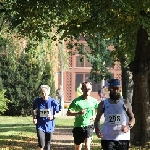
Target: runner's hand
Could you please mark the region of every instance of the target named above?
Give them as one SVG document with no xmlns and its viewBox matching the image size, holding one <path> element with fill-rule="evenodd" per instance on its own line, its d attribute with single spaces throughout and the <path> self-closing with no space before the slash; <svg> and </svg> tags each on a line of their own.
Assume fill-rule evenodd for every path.
<svg viewBox="0 0 150 150">
<path fill-rule="evenodd" d="M 54 116 L 53 115 L 49 115 L 48 118 L 49 120 L 53 120 L 54 118 Z"/>
<path fill-rule="evenodd" d="M 84 115 L 86 112 L 86 110 L 82 110 L 78 113 L 81 115 Z"/>
<path fill-rule="evenodd" d="M 96 133 L 96 134 L 98 138 L 102 138 L 103 136 L 103 134 L 99 132 Z"/>
<path fill-rule="evenodd" d="M 128 125 L 123 126 L 125 125 L 122 125 L 122 132 L 126 133 L 126 131 L 127 133 L 130 129 Z"/>
<path fill-rule="evenodd" d="M 91 116 L 93 117 L 89 120 L 94 121 L 95 120 L 95 116 Z"/>
<path fill-rule="evenodd" d="M 37 124 L 37 119 L 33 119 L 33 124 Z"/>
</svg>

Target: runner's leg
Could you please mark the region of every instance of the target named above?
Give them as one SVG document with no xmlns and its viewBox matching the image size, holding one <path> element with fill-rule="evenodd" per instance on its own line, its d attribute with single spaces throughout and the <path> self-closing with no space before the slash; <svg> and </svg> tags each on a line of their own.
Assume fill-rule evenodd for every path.
<svg viewBox="0 0 150 150">
<path fill-rule="evenodd" d="M 75 148 L 75 150 L 81 150 L 82 148 L 82 142 L 80 145 L 76 145 Z"/>
<path fill-rule="evenodd" d="M 92 139 L 91 137 L 87 138 L 85 140 L 85 150 L 90 150 L 90 147 Z"/>
<path fill-rule="evenodd" d="M 74 141 L 75 145 L 75 150 L 81 150 L 82 148 L 82 143 L 84 142 L 85 138 L 85 134 L 83 133 L 86 133 L 82 130 L 85 130 L 81 127 L 75 127 L 72 132 L 73 132 Z"/>
<path fill-rule="evenodd" d="M 45 146 L 44 150 L 50 150 L 50 145 L 52 137 L 52 132 L 47 133 L 46 131 L 45 136 Z"/>
<path fill-rule="evenodd" d="M 88 125 L 90 126 L 85 127 L 85 150 L 90 150 L 90 147 L 92 139 L 94 126 L 92 125 Z"/>
<path fill-rule="evenodd" d="M 38 144 L 39 148 L 43 148 L 41 150 L 44 148 L 45 144 L 45 133 L 41 130 L 38 129 L 37 132 L 38 140 Z"/>
</svg>

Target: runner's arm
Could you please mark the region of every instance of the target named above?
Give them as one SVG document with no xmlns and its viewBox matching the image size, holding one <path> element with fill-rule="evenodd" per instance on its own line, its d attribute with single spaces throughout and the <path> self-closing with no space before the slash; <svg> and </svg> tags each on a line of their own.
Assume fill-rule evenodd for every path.
<svg viewBox="0 0 150 150">
<path fill-rule="evenodd" d="M 101 101 L 98 106 L 96 117 L 94 122 L 94 126 L 96 134 L 100 133 L 100 120 L 103 113 L 103 107 L 104 103 L 105 102 Z"/>
<path fill-rule="evenodd" d="M 129 118 L 129 120 L 128 124 L 131 129 L 133 127 L 135 123 L 135 119 L 134 115 L 132 111 L 132 107 L 128 100 L 125 100 L 125 104 L 127 108 L 127 114 Z"/>
<path fill-rule="evenodd" d="M 33 119 L 37 119 L 37 108 L 35 109 L 32 108 L 31 110 Z"/>
<path fill-rule="evenodd" d="M 67 116 L 72 116 L 81 115 L 86 113 L 86 111 L 84 110 L 77 112 L 69 110 L 67 112 Z"/>
</svg>

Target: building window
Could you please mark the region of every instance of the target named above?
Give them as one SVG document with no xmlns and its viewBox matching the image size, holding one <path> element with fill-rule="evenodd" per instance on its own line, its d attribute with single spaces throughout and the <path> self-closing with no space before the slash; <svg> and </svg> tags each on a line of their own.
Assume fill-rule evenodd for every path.
<svg viewBox="0 0 150 150">
<path fill-rule="evenodd" d="M 88 62 L 87 58 L 84 56 L 76 56 L 76 67 L 92 67 L 92 64 Z"/>
<path fill-rule="evenodd" d="M 75 91 L 79 85 L 79 84 L 83 82 L 83 74 L 76 74 L 76 78 L 75 82 L 76 80 L 75 87 Z"/>
<path fill-rule="evenodd" d="M 89 62 L 88 61 L 86 57 L 85 56 L 85 60 L 84 65 L 85 63 L 84 67 L 92 67 L 92 64 Z"/>
<path fill-rule="evenodd" d="M 92 64 L 89 62 L 88 61 L 86 57 L 87 56 L 81 56 L 78 54 L 74 57 L 76 57 L 76 67 L 92 67 Z M 86 53 L 90 53 L 91 51 L 89 46 L 85 44 L 84 46 L 83 44 L 83 49 Z"/>
<path fill-rule="evenodd" d="M 84 67 L 84 56 L 83 58 L 80 56 L 76 56 L 76 67 Z"/>
</svg>

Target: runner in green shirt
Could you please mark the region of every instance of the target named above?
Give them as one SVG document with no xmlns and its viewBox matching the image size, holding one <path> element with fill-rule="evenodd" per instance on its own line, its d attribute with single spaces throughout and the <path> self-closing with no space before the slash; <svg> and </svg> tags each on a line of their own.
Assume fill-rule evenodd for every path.
<svg viewBox="0 0 150 150">
<path fill-rule="evenodd" d="M 85 82 L 83 83 L 82 84 L 82 89 L 83 95 L 80 96 L 73 100 L 68 109 L 67 114 L 69 116 L 75 116 L 75 119 L 73 132 L 74 142 L 76 146 L 75 145 L 75 150 L 81 150 L 82 146 L 82 143 L 85 142 L 85 150 L 90 150 L 91 138 L 92 138 L 93 130 L 93 121 L 95 117 L 95 110 L 98 106 L 98 100 L 90 96 L 90 94 L 92 90 L 92 86 L 91 82 Z"/>
</svg>

